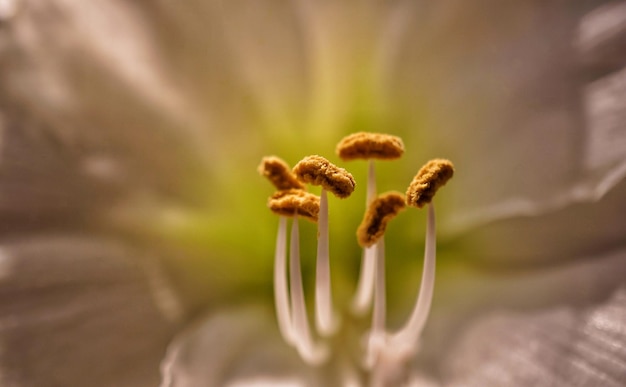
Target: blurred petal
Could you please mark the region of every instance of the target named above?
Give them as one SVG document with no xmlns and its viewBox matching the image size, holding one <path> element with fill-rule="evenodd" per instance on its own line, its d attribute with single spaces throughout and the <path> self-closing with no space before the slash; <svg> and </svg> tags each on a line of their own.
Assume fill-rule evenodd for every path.
<svg viewBox="0 0 626 387">
<path fill-rule="evenodd" d="M 279 337 L 272 314 L 267 310 L 256 307 L 232 308 L 208 316 L 182 333 L 173 341 L 168 350 L 168 354 L 162 364 L 163 381 L 160 387 L 233 386 L 247 385 L 254 386 L 274 385 L 281 386 L 318 386 L 320 381 L 314 369 L 307 368 L 294 351 L 286 346 Z"/>
<path fill-rule="evenodd" d="M 456 241 L 463 247 L 463 261 L 470 261 L 479 266 L 505 267 L 510 270 L 553 265 L 569 260 L 589 259 L 595 255 L 601 255 L 613 250 L 621 248 L 624 244 L 624 231 L 626 227 L 626 219 L 623 215 L 626 211 L 626 181 L 623 180 L 596 203 L 576 203 L 562 209 L 542 215 L 526 217 L 518 217 L 499 221 L 471 230 Z"/>
<path fill-rule="evenodd" d="M 391 85 L 400 85 L 400 90 L 392 94 L 411 121 L 412 130 L 406 137 L 408 148 L 424 145 L 424 158 L 444 155 L 453 160 L 458 167 L 455 184 L 465 188 L 452 193 L 445 216 L 455 221 L 450 227 L 464 230 L 472 224 L 517 215 L 532 215 L 561 208 L 573 202 L 597 200 L 626 174 L 625 156 L 622 145 L 626 131 L 611 131 L 615 142 L 605 143 L 613 157 L 596 162 L 598 153 L 607 151 L 596 148 L 596 139 L 605 135 L 593 107 L 599 97 L 599 86 L 586 84 L 585 69 L 580 64 L 579 53 L 574 44 L 583 18 L 592 8 L 580 2 L 552 3 L 543 2 L 507 4 L 488 0 L 479 3 L 450 1 L 417 5 L 411 11 L 412 17 L 405 30 Z M 623 97 L 621 92 L 612 95 L 610 100 L 618 101 Z"/>
<path fill-rule="evenodd" d="M 584 16 L 581 22 L 580 31 L 576 41 L 576 45 L 580 51 L 582 63 L 588 68 L 593 70 L 593 75 L 600 76 L 621 69 L 626 63 L 626 1 L 612 1 L 598 7 Z"/>
<path fill-rule="evenodd" d="M 443 370 L 445 375 L 444 386 L 475 386 L 498 385 L 518 386 L 531 385 L 540 387 L 560 385 L 577 386 L 596 386 L 617 387 L 622 386 L 626 377 L 626 328 L 624 324 L 626 317 L 626 284 L 615 291 L 609 299 L 595 306 L 578 308 L 564 306 L 530 313 L 522 313 L 503 310 L 485 315 L 467 327 L 451 350 Z"/>
<path fill-rule="evenodd" d="M 206 158 L 199 148 L 210 141 L 195 132 L 198 126 L 191 125 L 194 115 L 184 103 L 184 98 L 161 65 L 160 57 L 147 20 L 135 8 L 123 1 L 85 3 L 71 0 L 58 0 L 53 2 L 24 1 L 19 13 L 2 32 L 0 50 L 0 77 L 3 87 L 0 93 L 1 113 L 11 131 L 23 131 L 61 154 L 56 157 L 72 158 L 87 165 L 86 169 L 109 172 L 120 178 L 127 187 L 171 196 L 180 195 L 185 178 L 198 172 Z M 41 156 L 36 153 L 21 158 Z"/>
<path fill-rule="evenodd" d="M 83 235 L 73 237 L 33 236 L 3 241 L 0 254 L 0 378 L 3 386 L 122 386 L 135 387 L 156 385 L 159 379 L 158 366 L 176 324 L 166 318 L 159 306 L 161 302 L 152 295 L 151 283 L 138 261 L 144 254 L 120 244 Z"/>
<path fill-rule="evenodd" d="M 470 327 L 480 326 L 492 316 L 507 316 L 504 320 L 510 323 L 511 328 L 498 332 L 490 339 L 484 339 L 487 346 L 497 351 L 505 351 L 513 357 L 519 353 L 526 364 L 517 369 L 502 364 L 502 372 L 514 376 L 538 368 L 545 368 L 542 372 L 547 375 L 560 372 L 559 368 L 551 369 L 552 364 L 544 364 L 541 351 L 559 353 L 565 363 L 582 361 L 590 353 L 573 351 L 570 358 L 565 346 L 545 339 L 539 352 L 532 352 L 523 344 L 506 341 L 505 337 L 516 337 L 517 332 L 526 334 L 524 326 L 530 321 L 539 325 L 546 322 L 545 335 L 559 337 L 558 329 L 565 333 L 579 328 L 575 325 L 569 326 L 570 319 L 580 315 L 583 321 L 586 313 L 623 304 L 624 274 L 626 270 L 626 250 L 622 249 L 601 255 L 592 256 L 551 267 L 522 270 L 482 270 L 469 266 L 456 268 L 438 276 L 438 284 L 432 317 L 427 326 L 420 353 L 414 362 L 415 368 L 432 377 L 445 380 L 451 371 L 451 358 L 459 368 L 461 363 L 474 364 L 470 356 L 472 345 L 476 348 L 475 355 L 480 355 L 482 346 L 475 340 L 463 347 L 463 356 L 455 357 Z M 597 347 L 598 353 L 607 352 L 610 360 L 613 356 L 618 357 L 626 342 L 623 328 L 607 340 L 595 330 L 586 331 L 588 341 L 599 340 Z M 556 329 L 550 319 L 544 320 L 539 316 L 554 316 L 566 326 Z M 621 312 L 611 315 L 612 323 L 621 325 L 624 310 L 620 306 Z M 583 378 L 587 376 L 584 369 L 572 370 L 571 381 L 576 379 L 575 370 Z M 624 370 L 619 368 L 607 368 L 610 378 Z M 488 359 L 484 358 L 486 367 L 490 367 Z M 589 362 L 596 362 L 597 358 L 590 357 Z M 485 349 L 487 356 L 494 351 Z M 485 381 L 484 385 L 499 384 Z M 520 381 L 512 385 L 526 385 Z M 489 334 L 488 328 L 480 334 Z M 567 319 L 561 321 L 564 314 Z"/>
</svg>

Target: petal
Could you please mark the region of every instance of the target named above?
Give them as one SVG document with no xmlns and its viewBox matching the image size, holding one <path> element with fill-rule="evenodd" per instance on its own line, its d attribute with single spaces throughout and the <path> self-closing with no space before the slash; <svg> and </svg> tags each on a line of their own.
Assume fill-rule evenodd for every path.
<svg viewBox="0 0 626 387">
<path fill-rule="evenodd" d="M 90 238 L 86 236 L 33 236 L 28 238 L 19 237 L 3 242 L 0 254 L 0 373 L 3 385 L 23 386 L 65 385 L 70 386 L 154 386 L 158 381 L 158 365 L 177 324 L 164 316 L 164 310 L 172 311 L 172 305 L 163 301 L 168 290 L 160 283 L 153 282 L 140 265 L 137 258 L 146 254 L 115 242 Z M 158 290 L 159 298 L 155 298 L 152 289 Z"/>
<path fill-rule="evenodd" d="M 501 311 L 484 316 L 470 325 L 453 347 L 443 369 L 446 386 L 520 385 L 547 386 L 561 385 L 580 386 L 623 386 L 626 375 L 626 330 L 623 323 L 626 318 L 626 285 L 615 291 L 609 299 L 598 305 L 586 308 L 573 308 L 563 307 L 529 313 Z"/>
<path fill-rule="evenodd" d="M 591 256 L 622 248 L 624 244 L 623 230 L 626 229 L 626 219 L 623 215 L 626 211 L 626 181 L 622 181 L 596 203 L 578 203 L 562 209 L 542 215 L 526 217 L 520 217 L 498 221 L 472 230 L 454 241 L 451 246 L 462 249 L 464 261 L 471 262 L 479 266 L 506 268 L 510 270 L 532 266 L 551 265 L 578 259 L 587 259 Z"/>
<path fill-rule="evenodd" d="M 86 221 L 85 216 L 88 212 L 92 216 L 90 223 L 96 223 L 97 211 L 104 206 L 109 205 L 122 195 L 127 188 L 123 186 L 123 172 L 117 160 L 102 154 L 84 154 L 78 149 L 60 144 L 50 136 L 50 132 L 28 122 L 20 122 L 13 116 L 0 116 L 0 217 L 5 225 L 10 225 L 11 231 L 57 227 L 69 228 Z"/>
<path fill-rule="evenodd" d="M 206 157 L 202 146 L 210 142 L 195 132 L 197 127 L 191 124 L 192 113 L 183 95 L 162 65 L 149 24 L 144 15 L 124 1 L 88 3 L 70 0 L 59 0 L 44 3 L 26 0 L 3 34 L 0 55 L 2 62 L 0 98 L 4 119 L 10 130 L 20 130 L 67 153 L 90 172 L 115 175 L 131 187 L 148 187 L 153 193 L 158 190 L 164 195 L 181 195 L 180 185 L 192 170 L 197 173 Z"/>
<path fill-rule="evenodd" d="M 624 54 L 623 46 L 626 41 L 626 2 L 619 1 L 605 3 L 599 6 L 584 16 L 581 22 L 580 31 L 575 43 L 581 53 L 581 59 L 585 66 L 591 69 L 599 76 L 613 72 L 622 68 L 626 62 L 626 58 Z"/>
<path fill-rule="evenodd" d="M 450 189 L 447 198 L 449 228 L 466 229 L 473 224 L 511 216 L 537 214 L 563 207 L 573 202 L 597 200 L 626 175 L 624 147 L 625 131 L 606 128 L 607 116 L 617 117 L 623 115 L 623 82 L 611 81 L 611 85 L 587 84 L 585 74 L 593 70 L 581 67 L 580 53 L 572 43 L 578 36 L 582 20 L 592 10 L 582 2 L 552 3 L 517 3 L 513 5 L 486 0 L 471 4 L 460 1 L 417 5 L 408 10 L 410 16 L 403 34 L 389 86 L 400 115 L 406 116 L 411 129 L 406 136 L 407 149 L 421 149 L 423 158 L 447 157 L 457 164 L 456 189 Z M 608 102 L 613 108 L 599 112 L 597 105 L 600 98 L 606 105 L 609 88 Z M 602 148 L 596 143 L 610 135 L 611 142 L 602 141 Z M 611 157 L 602 157 L 607 150 Z"/>
<path fill-rule="evenodd" d="M 162 364 L 163 381 L 160 387 L 230 386 L 255 385 L 315 386 L 315 370 L 306 368 L 294 350 L 288 348 L 281 340 L 276 329 L 275 322 L 268 310 L 257 307 L 232 308 L 210 314 L 192 326 L 186 331 L 177 336 L 168 349 L 168 354 Z"/>
<path fill-rule="evenodd" d="M 523 377 L 546 377 L 546 385 L 575 385 L 575 379 L 596 381 L 580 385 L 605 385 L 599 381 L 606 379 L 613 384 L 626 371 L 624 363 L 619 361 L 626 346 L 626 332 L 622 327 L 625 283 L 623 274 L 626 270 L 626 250 L 623 249 L 556 266 L 529 270 L 490 271 L 467 267 L 448 270 L 438 276 L 433 310 L 423 338 L 422 351 L 414 362 L 416 371 L 431 378 L 443 380 L 443 385 L 461 383 L 464 378 L 482 385 L 521 385 L 534 384 Z M 599 318 L 618 329 L 605 333 L 601 327 L 590 326 Z M 509 366 L 507 362 L 519 362 L 519 367 Z M 571 374 L 563 373 L 563 369 L 571 369 Z M 510 383 L 503 383 L 507 378 L 512 378 Z"/>
</svg>

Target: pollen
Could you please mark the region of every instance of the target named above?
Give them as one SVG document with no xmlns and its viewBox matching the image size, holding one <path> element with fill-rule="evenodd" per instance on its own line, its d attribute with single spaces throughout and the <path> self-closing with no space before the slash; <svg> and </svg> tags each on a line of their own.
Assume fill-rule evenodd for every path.
<svg viewBox="0 0 626 387">
<path fill-rule="evenodd" d="M 438 189 L 447 183 L 454 173 L 454 166 L 449 160 L 443 159 L 433 159 L 422 167 L 412 181 L 407 190 L 406 195 L 406 201 L 407 205 L 421 208 L 425 205 L 431 202 Z"/>
<path fill-rule="evenodd" d="M 304 186 L 293 173 L 287 163 L 278 157 L 274 156 L 269 156 L 263 158 L 261 163 L 258 168 L 259 173 L 263 176 L 269 179 L 272 184 L 279 190 L 300 189 L 304 189 Z"/>
<path fill-rule="evenodd" d="M 369 206 L 360 225 L 357 230 L 357 237 L 359 244 L 363 247 L 368 247 L 374 245 L 384 234 L 388 223 L 401 211 L 405 208 L 405 196 L 401 193 L 392 191 L 382 194 L 373 200 Z"/>
<path fill-rule="evenodd" d="M 306 157 L 296 164 L 293 170 L 294 174 L 302 181 L 314 185 L 320 185 L 324 189 L 331 192 L 336 196 L 340 198 L 346 198 L 351 195 L 355 188 L 356 184 L 352 175 L 344 169 L 336 166 L 323 157 L 316 155 Z"/>
<path fill-rule="evenodd" d="M 404 152 L 404 145 L 401 138 L 396 136 L 386 134 L 362 132 L 358 132 L 344 137 L 338 144 L 336 148 L 336 153 L 341 159 L 345 161 L 357 159 L 383 159 L 387 160 L 400 158 Z"/>
<path fill-rule="evenodd" d="M 314 194 L 298 189 L 292 189 L 288 190 L 282 190 L 275 193 L 268 199 L 268 206 L 273 213 L 284 216 L 293 216 L 297 214 L 299 216 L 314 222 L 317 222 L 320 208 L 320 198 Z"/>
</svg>

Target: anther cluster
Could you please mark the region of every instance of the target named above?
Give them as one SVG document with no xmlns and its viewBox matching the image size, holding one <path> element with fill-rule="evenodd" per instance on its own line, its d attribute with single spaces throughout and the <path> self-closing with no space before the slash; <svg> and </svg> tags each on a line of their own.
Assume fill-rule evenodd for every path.
<svg viewBox="0 0 626 387">
<path fill-rule="evenodd" d="M 453 163 L 445 159 L 430 160 L 418 171 L 404 194 L 392 190 L 379 196 L 376 192 L 375 162 L 399 159 L 405 151 L 401 138 L 387 134 L 360 132 L 344 137 L 336 147 L 337 156 L 344 161 L 362 159 L 368 162 L 366 205 L 362 222 L 356 231 L 357 241 L 363 249 L 359 278 L 350 311 L 338 311 L 333 301 L 330 273 L 328 192 L 342 199 L 349 197 L 357 186 L 352 174 L 319 155 L 306 156 L 291 169 L 286 162 L 275 156 L 265 157 L 259 167 L 260 174 L 268 178 L 277 190 L 267 202 L 271 211 L 280 216 L 274 265 L 274 292 L 278 324 L 284 340 L 295 348 L 305 362 L 312 365 L 319 365 L 329 361 L 333 352 L 332 343 L 346 313 L 350 313 L 354 316 L 343 321 L 353 321 L 371 311 L 371 326 L 364 340 L 365 346 L 360 356 L 359 374 L 364 375 L 370 386 L 388 386 L 398 379 L 398 373 L 416 353 L 420 336 L 429 314 L 434 286 L 436 247 L 435 216 L 433 196 L 454 175 Z M 403 211 L 406 206 L 421 208 L 428 207 L 423 273 L 419 293 L 409 318 L 398 332 L 390 332 L 386 329 L 385 266 L 384 236 L 389 222 Z M 300 266 L 300 233 L 298 223 L 300 217 L 317 223 L 317 247 L 315 281 L 315 329 L 310 328 Z M 321 186 L 320 196 L 307 191 L 306 184 Z M 291 218 L 291 235 L 287 244 L 287 226 Z"/>
</svg>

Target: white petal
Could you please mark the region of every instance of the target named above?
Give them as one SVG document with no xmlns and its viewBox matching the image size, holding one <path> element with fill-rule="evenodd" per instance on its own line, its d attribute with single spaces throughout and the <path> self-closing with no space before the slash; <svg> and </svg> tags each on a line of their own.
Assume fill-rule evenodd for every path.
<svg viewBox="0 0 626 387">
<path fill-rule="evenodd" d="M 443 226 L 462 230 L 477 222 L 485 222 L 504 217 L 542 213 L 563 207 L 573 202 L 597 200 L 626 175 L 623 149 L 626 133 L 617 126 L 602 129 L 600 122 L 623 114 L 623 89 L 616 80 L 589 86 L 579 59 L 580 54 L 571 42 L 578 36 L 582 18 L 592 9 L 578 2 L 497 4 L 485 1 L 470 4 L 460 1 L 424 5 L 413 8 L 390 85 L 394 100 L 412 126 L 406 137 L 407 149 L 421 149 L 423 159 L 439 156 L 451 158 L 458 168 L 455 178 L 441 199 L 446 201 Z M 604 143 L 602 154 L 607 151 L 610 156 L 600 158 L 596 141 L 607 136 L 612 140 Z M 598 99 L 607 100 L 614 107 L 598 112 Z M 612 91 L 607 98 L 608 82 Z M 594 114 L 587 118 L 589 108 Z"/>
<path fill-rule="evenodd" d="M 151 292 L 150 283 L 137 258 L 144 254 L 118 243 L 85 237 L 32 237 L 18 237 L 2 243 L 0 259 L 0 384 L 19 387 L 24 386 L 64 385 L 71 386 L 124 386 L 128 387 L 153 386 L 158 382 L 158 365 L 176 325 L 165 318 Z"/>
<path fill-rule="evenodd" d="M 525 385 L 523 377 L 541 375 L 551 378 L 563 378 L 557 385 L 571 385 L 576 378 L 598 378 L 595 384 L 591 382 L 583 385 L 597 385 L 601 378 L 613 378 L 626 370 L 615 363 L 626 346 L 626 331 L 621 328 L 610 334 L 610 341 L 601 330 L 586 330 L 586 326 L 599 314 L 608 313 L 608 323 L 619 325 L 624 316 L 624 274 L 626 270 L 626 250 L 622 249 L 599 255 L 594 255 L 564 264 L 543 268 L 519 270 L 489 270 L 466 267 L 448 268 L 445 274 L 440 274 L 432 312 L 420 346 L 421 351 L 414 361 L 414 372 L 430 378 L 459 383 L 466 377 L 484 385 L 503 385 L 506 378 L 513 378 L 512 385 Z M 560 356 L 563 366 L 572 367 L 576 364 L 589 365 L 588 369 L 573 369 L 571 375 L 565 375 L 552 366 Z M 518 368 L 506 365 L 515 358 L 521 363 Z M 483 378 L 501 378 L 502 383 L 492 382 Z M 562 342 L 567 335 L 577 340 Z M 591 372 L 598 367 L 600 376 Z M 588 346 L 581 349 L 578 340 Z"/>
<path fill-rule="evenodd" d="M 446 386 L 524 385 L 543 386 L 565 385 L 574 386 L 599 386 L 616 387 L 623 386 L 626 375 L 626 330 L 623 323 L 626 318 L 626 286 L 614 291 L 609 299 L 593 307 L 583 308 L 562 307 L 528 313 L 501 311 L 484 316 L 467 328 L 453 347 L 444 368 Z"/>
<path fill-rule="evenodd" d="M 506 266 L 511 270 L 516 267 L 525 267 L 552 264 L 581 259 L 585 259 L 594 254 L 603 254 L 614 249 L 619 249 L 624 243 L 624 229 L 626 229 L 626 219 L 623 215 L 626 211 L 626 181 L 623 181 L 596 203 L 576 203 L 567 208 L 541 215 L 530 217 L 519 217 L 495 222 L 472 230 L 456 241 L 463 248 L 464 260 L 480 265 L 502 267 Z"/>
<path fill-rule="evenodd" d="M 162 387 L 231 386 L 252 385 L 263 385 L 270 382 L 288 386 L 315 386 L 314 368 L 307 368 L 295 351 L 286 346 L 278 334 L 272 312 L 259 307 L 225 309 L 217 313 L 210 314 L 179 335 L 169 347 L 167 356 L 162 363 Z"/>
</svg>

